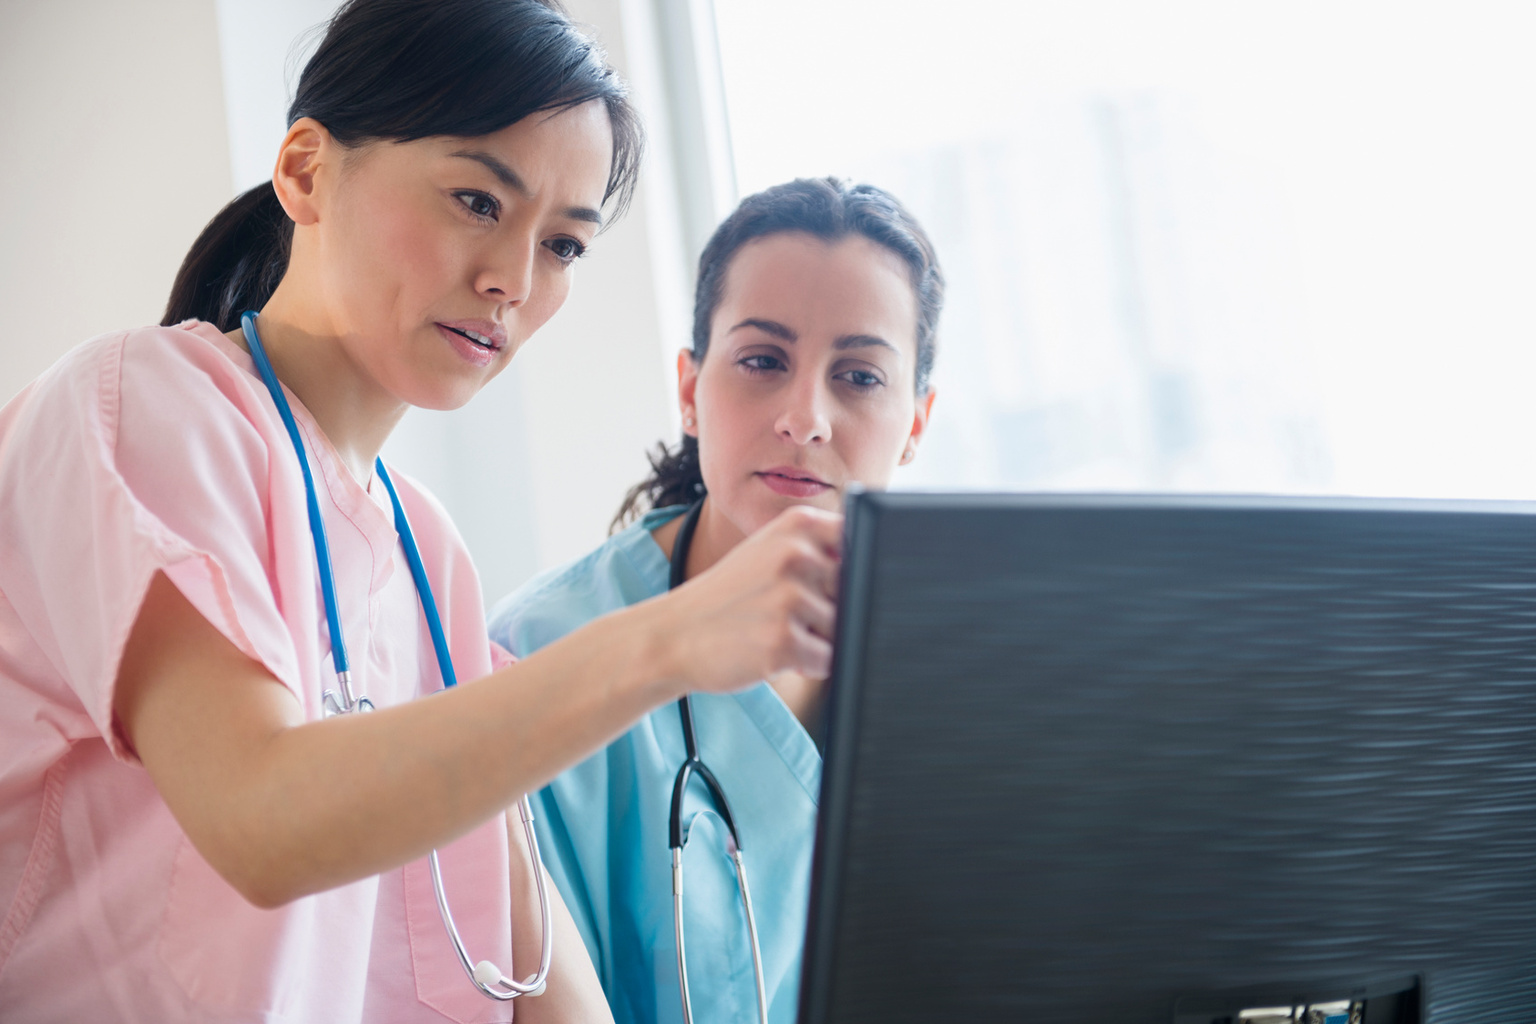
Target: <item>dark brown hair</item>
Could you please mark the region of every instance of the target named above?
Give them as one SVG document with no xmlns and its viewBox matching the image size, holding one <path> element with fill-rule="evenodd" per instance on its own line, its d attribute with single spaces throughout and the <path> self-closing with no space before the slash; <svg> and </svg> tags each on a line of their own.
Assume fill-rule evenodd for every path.
<svg viewBox="0 0 1536 1024">
<path fill-rule="evenodd" d="M 347 0 L 331 19 L 323 40 L 304 70 L 287 117 L 290 125 L 302 117 L 314 117 L 339 143 L 349 146 L 380 140 L 403 142 L 434 136 L 475 137 L 493 133 L 537 112 L 562 109 L 601 99 L 609 114 L 615 148 L 603 201 L 612 200 L 616 218 L 632 198 L 644 141 L 638 117 L 626 98 L 627 90 L 598 46 L 578 32 L 556 0 Z M 293 228 L 269 181 L 237 197 L 213 218 L 191 247 L 177 275 L 162 323 L 168 325 L 194 317 L 227 331 L 235 329 L 242 311 L 263 307 L 286 272 Z"/>
<path fill-rule="evenodd" d="M 936 327 L 943 303 L 945 284 L 933 245 L 920 225 L 895 197 L 874 185 L 854 184 L 831 177 L 790 181 L 747 197 L 715 231 L 699 259 L 691 350 L 695 361 L 703 361 L 709 347 L 711 321 L 723 295 L 727 271 L 735 254 L 749 241 L 778 233 L 805 232 L 830 243 L 858 234 L 898 255 L 906 264 L 917 305 L 917 347 L 915 385 L 918 396 L 928 394 L 936 349 Z M 648 509 L 695 502 L 706 494 L 695 437 L 685 435 L 674 449 L 660 443 L 646 455 L 652 471 L 647 479 L 630 489 L 611 526 L 616 530 Z"/>
</svg>

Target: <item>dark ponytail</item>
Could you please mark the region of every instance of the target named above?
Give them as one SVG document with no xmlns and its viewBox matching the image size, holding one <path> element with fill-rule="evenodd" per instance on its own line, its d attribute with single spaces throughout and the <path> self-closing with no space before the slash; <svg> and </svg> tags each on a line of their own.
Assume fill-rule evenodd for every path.
<svg viewBox="0 0 1536 1024">
<path fill-rule="evenodd" d="M 610 222 L 625 211 L 634 192 L 644 137 L 626 88 L 595 43 L 578 33 L 556 0 L 347 0 L 335 14 L 317 50 L 303 71 L 287 123 L 312 116 L 344 147 L 382 140 L 405 142 L 433 136 L 476 137 L 496 132 L 533 114 L 601 100 L 609 113 L 614 149 L 604 201 L 613 200 Z M 225 331 L 236 329 L 241 311 L 264 307 L 286 271 L 293 227 L 269 182 L 242 194 L 216 215 L 193 245 L 177 275 L 162 323 L 168 325 L 192 318 L 207 320 Z"/>
<path fill-rule="evenodd" d="M 236 329 L 241 312 L 263 307 L 281 280 L 287 267 L 293 227 L 269 180 L 239 196 L 220 211 L 194 242 L 176 276 L 162 324 L 171 325 L 189 319 L 200 319 L 216 325 L 222 332 Z"/>
<path fill-rule="evenodd" d="M 691 504 L 706 495 L 700 464 L 697 438 L 685 434 L 679 444 L 670 450 L 663 442 L 658 442 L 653 450 L 645 453 L 652 472 L 648 478 L 628 491 L 619 512 L 611 523 L 610 532 L 615 532 L 648 509 Z"/>
<path fill-rule="evenodd" d="M 936 351 L 936 327 L 943 303 L 945 284 L 933 245 L 919 223 L 894 196 L 870 184 L 852 185 L 838 178 L 798 179 L 748 196 L 714 233 L 700 256 L 696 291 L 692 344 L 693 359 L 701 364 L 709 348 L 711 320 L 723 296 L 726 274 L 737 251 L 750 240 L 785 232 L 805 232 L 830 243 L 858 234 L 898 255 L 906 263 L 917 306 L 915 387 L 919 397 L 928 393 Z M 677 447 L 669 449 L 663 443 L 646 456 L 652 471 L 646 480 L 630 489 L 612 523 L 613 532 L 648 509 L 691 503 L 707 493 L 700 466 L 697 438 L 685 435 Z"/>
</svg>

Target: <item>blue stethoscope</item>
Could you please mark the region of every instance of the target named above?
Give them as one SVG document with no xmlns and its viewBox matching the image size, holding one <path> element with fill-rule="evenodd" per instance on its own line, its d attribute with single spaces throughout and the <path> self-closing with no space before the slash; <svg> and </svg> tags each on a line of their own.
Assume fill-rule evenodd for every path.
<svg viewBox="0 0 1536 1024">
<path fill-rule="evenodd" d="M 341 626 L 327 538 L 308 459 L 288 401 L 266 355 L 256 328 L 256 312 L 248 311 L 241 316 L 242 329 L 254 363 L 277 408 L 295 450 L 305 483 L 308 514 L 330 636 L 338 689 L 323 691 L 324 716 L 374 710 L 367 696 L 356 696 L 352 689 L 347 655 Z M 477 989 L 490 998 L 505 1001 L 524 995 L 539 995 L 544 989 L 552 958 L 552 932 L 551 911 L 529 798 L 524 794 L 519 803 L 519 812 L 535 873 L 542 920 L 542 945 L 539 971 L 522 982 L 511 980 L 489 961 L 472 962 L 454 922 L 446 897 L 437 850 L 430 852 L 429 865 L 441 918 L 463 969 Z M 431 588 L 414 536 L 391 479 L 381 459 L 375 459 L 375 470 L 390 496 L 395 524 L 429 629 L 445 690 L 457 684 L 451 657 Z"/>
<path fill-rule="evenodd" d="M 735 869 L 747 926 L 756 992 L 759 1024 L 767 1024 L 767 1005 L 758 931 L 740 843 L 733 814 L 721 784 L 700 757 L 693 717 L 691 698 L 685 694 L 677 703 L 685 749 L 685 759 L 674 780 L 669 817 L 669 841 L 672 871 L 674 924 L 679 980 L 684 1024 L 692 1024 L 693 1020 L 685 950 L 682 854 L 686 839 L 682 820 L 684 796 L 691 778 L 700 780 L 715 802 L 729 837 L 728 852 Z M 701 499 L 686 512 L 674 540 L 670 562 L 669 591 L 685 582 L 688 554 L 703 504 Z"/>
</svg>

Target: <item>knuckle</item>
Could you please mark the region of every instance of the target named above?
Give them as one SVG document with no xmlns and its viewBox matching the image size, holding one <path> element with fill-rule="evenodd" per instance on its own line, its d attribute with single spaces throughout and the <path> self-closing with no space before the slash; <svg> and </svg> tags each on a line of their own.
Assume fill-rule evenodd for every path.
<svg viewBox="0 0 1536 1024">
<path fill-rule="evenodd" d="M 792 540 L 782 546 L 778 553 L 778 569 L 780 575 L 792 575 L 803 567 L 805 552 L 803 546 L 796 541 Z"/>
<path fill-rule="evenodd" d="M 802 542 L 798 542 L 786 548 L 783 564 L 785 569 L 793 573 L 803 572 L 814 565 L 815 555 L 810 546 Z"/>
<path fill-rule="evenodd" d="M 780 613 L 780 620 L 786 620 L 797 612 L 801 605 L 801 596 L 799 592 L 799 588 L 789 581 L 785 581 L 778 586 L 775 598 L 775 607 Z"/>
</svg>

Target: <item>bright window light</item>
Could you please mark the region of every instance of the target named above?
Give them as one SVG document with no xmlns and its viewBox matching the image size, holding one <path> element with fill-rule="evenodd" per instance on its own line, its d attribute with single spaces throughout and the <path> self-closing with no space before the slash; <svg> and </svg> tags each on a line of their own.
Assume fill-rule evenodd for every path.
<svg viewBox="0 0 1536 1024">
<path fill-rule="evenodd" d="M 1536 6 L 1525 2 L 1413 3 L 1349 0 L 1236 3 L 1183 0 L 954 0 L 942 5 L 893 0 L 715 0 L 737 178 L 743 194 L 795 176 L 838 174 L 891 188 L 934 235 L 950 284 L 936 380 L 939 391 L 930 441 L 901 481 L 908 486 L 1244 491 L 1536 498 Z"/>
</svg>

